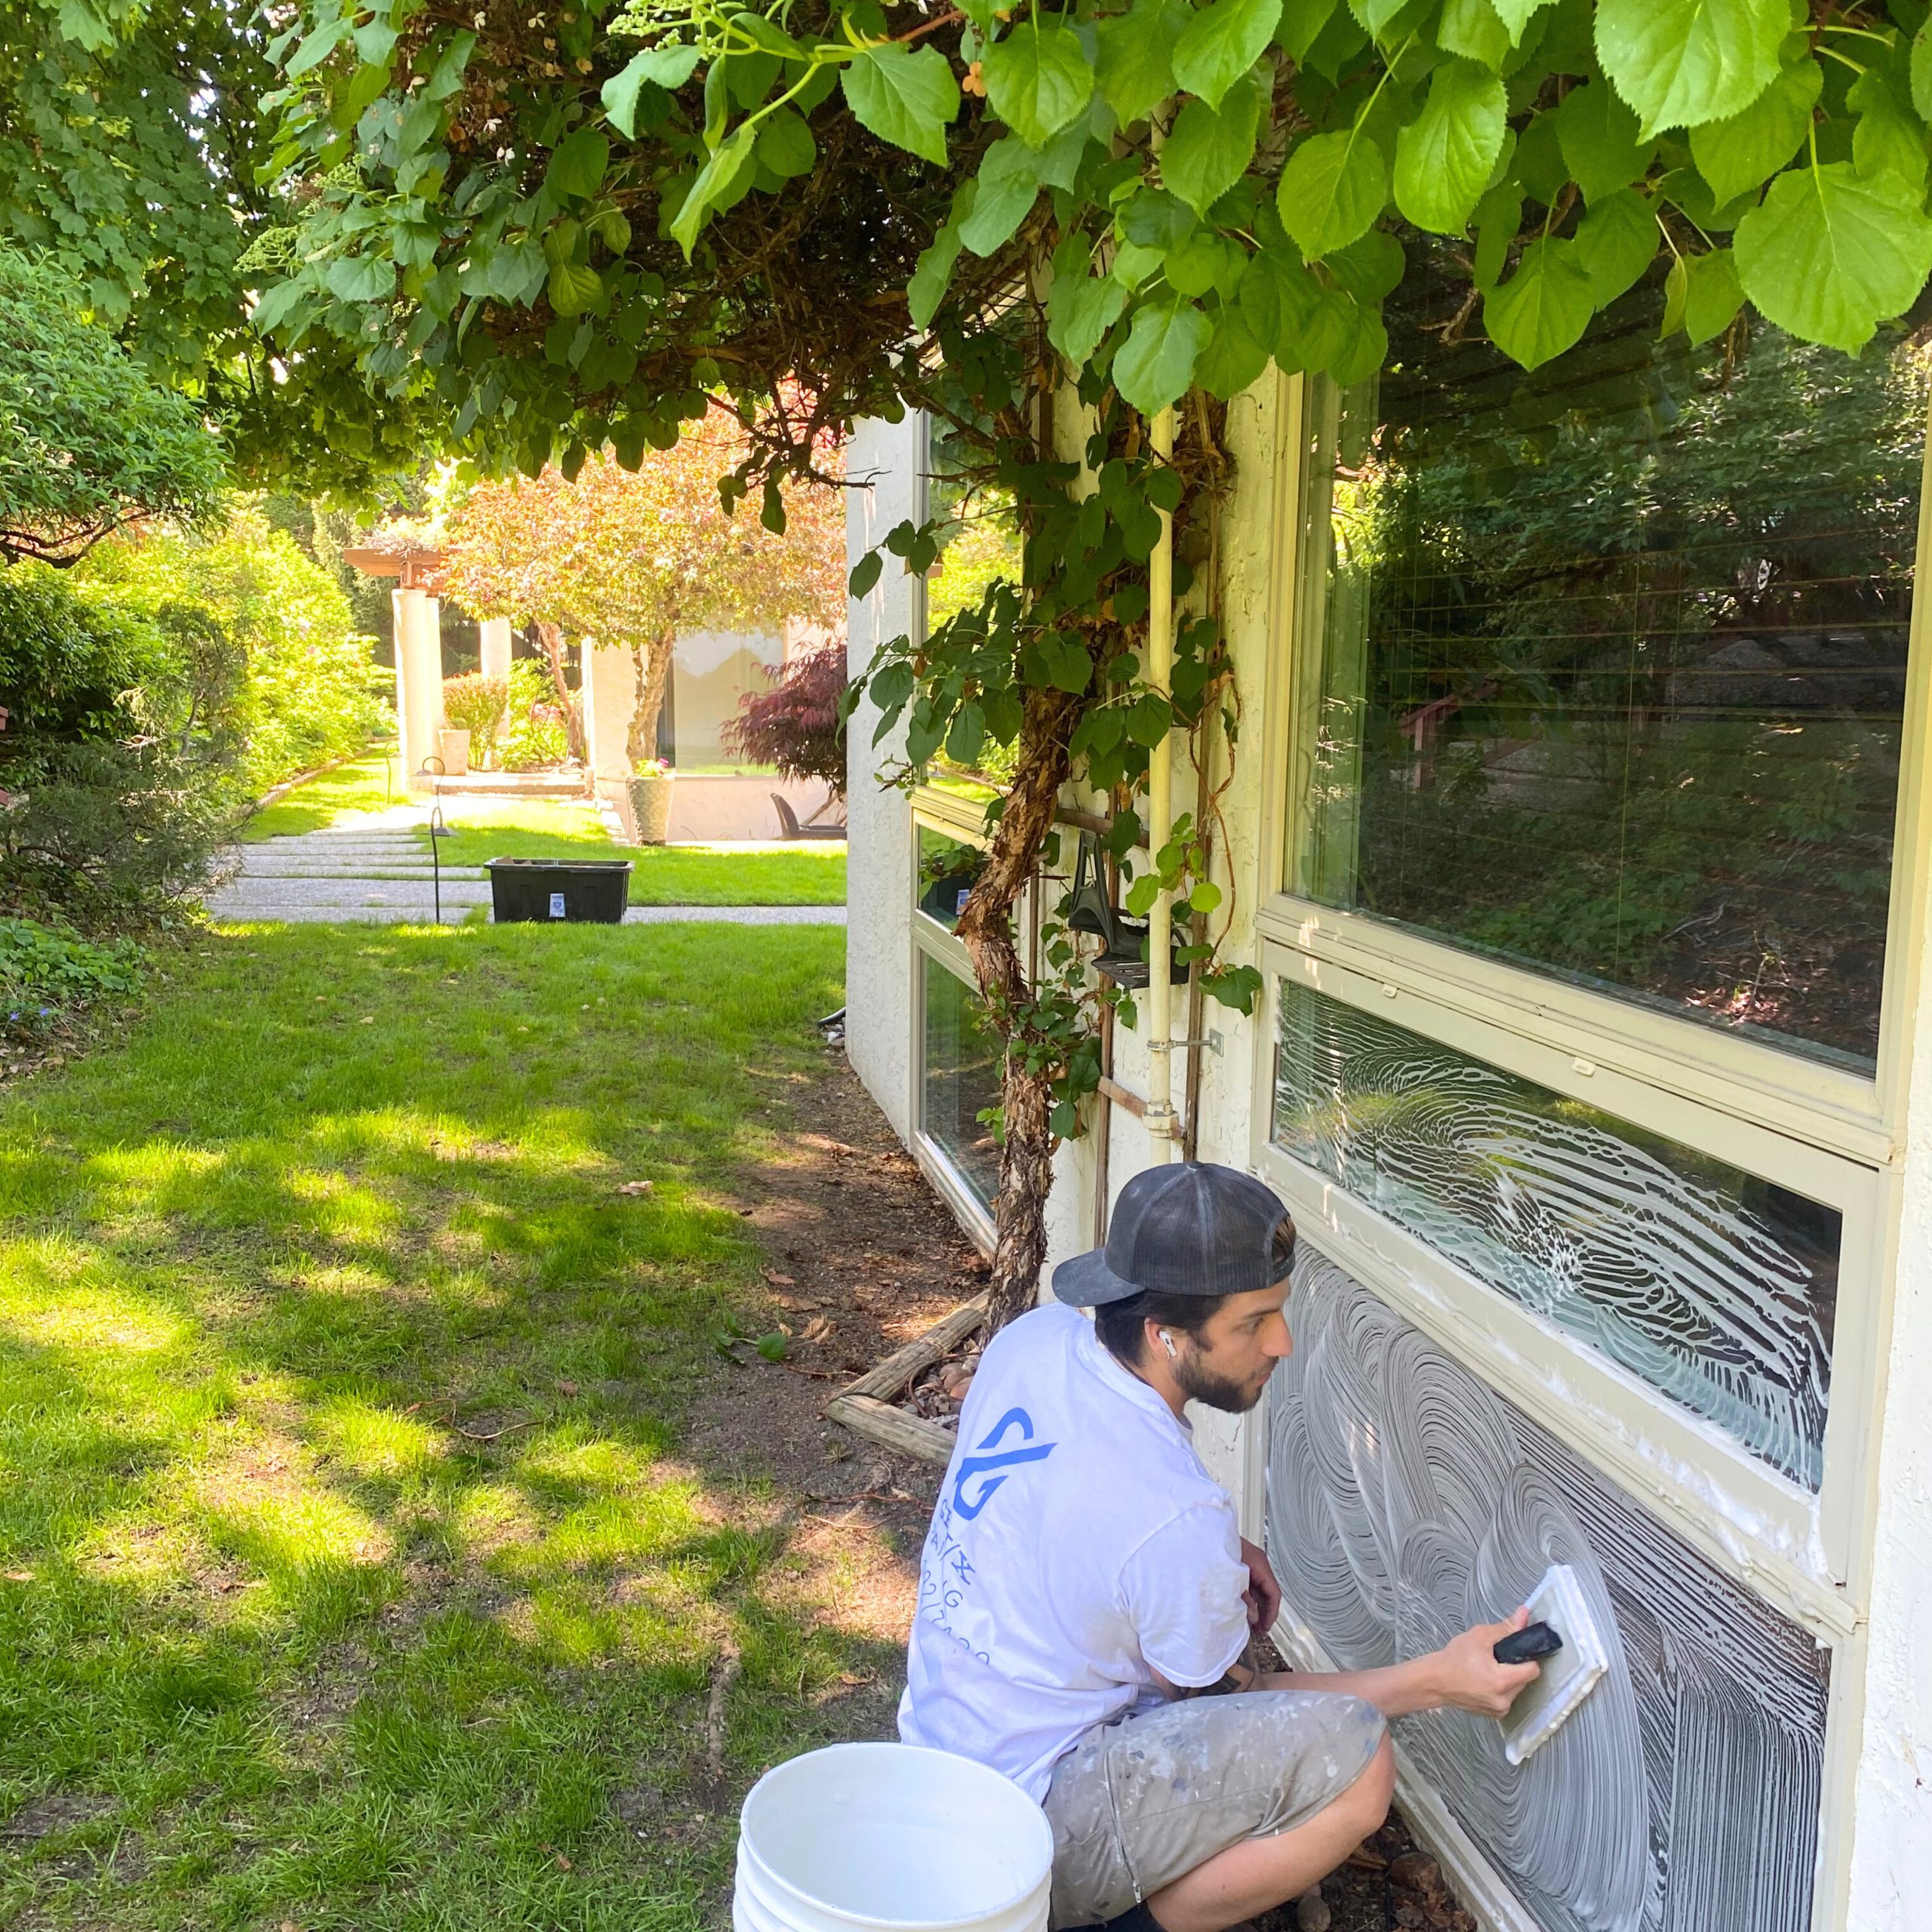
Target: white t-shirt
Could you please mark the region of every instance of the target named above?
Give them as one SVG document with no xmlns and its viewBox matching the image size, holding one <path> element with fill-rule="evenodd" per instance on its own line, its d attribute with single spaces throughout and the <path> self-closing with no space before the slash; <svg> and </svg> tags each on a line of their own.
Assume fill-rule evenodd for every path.
<svg viewBox="0 0 1932 1932">
<path fill-rule="evenodd" d="M 904 1741 L 952 1751 L 995 1767 L 1040 1799 L 1057 1761 L 1091 1727 L 1160 1699 L 1155 1675 L 1182 1688 L 1214 1684 L 1239 1657 L 1249 1635 L 1236 1515 L 1231 1500 L 1202 1466 L 1187 1429 L 1154 1391 L 1112 1360 L 1081 1313 L 1053 1305 L 1014 1321 L 988 1346 L 961 1413 L 959 1438 L 926 1540 L 899 1727 Z"/>
</svg>

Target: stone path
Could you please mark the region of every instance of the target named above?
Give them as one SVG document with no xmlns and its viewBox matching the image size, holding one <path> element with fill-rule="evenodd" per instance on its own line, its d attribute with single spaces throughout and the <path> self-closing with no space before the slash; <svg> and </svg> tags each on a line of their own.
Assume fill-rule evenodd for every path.
<svg viewBox="0 0 1932 1932">
<path fill-rule="evenodd" d="M 217 918 L 235 921 L 428 924 L 435 918 L 436 893 L 432 863 L 424 835 L 429 813 L 420 804 L 404 804 L 354 817 L 323 829 L 236 846 L 223 856 L 221 881 L 205 897 L 208 911 Z M 624 923 L 648 924 L 697 920 L 746 924 L 844 924 L 844 906 L 650 906 L 628 908 Z M 491 888 L 483 867 L 444 865 L 441 868 L 441 913 L 443 924 L 463 924 L 473 907 L 491 904 Z M 460 820 L 445 801 L 446 817 Z"/>
</svg>

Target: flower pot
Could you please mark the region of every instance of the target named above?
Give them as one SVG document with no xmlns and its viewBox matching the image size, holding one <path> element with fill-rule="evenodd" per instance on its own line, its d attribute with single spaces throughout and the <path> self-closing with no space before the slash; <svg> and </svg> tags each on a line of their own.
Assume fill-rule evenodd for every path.
<svg viewBox="0 0 1932 1932">
<path fill-rule="evenodd" d="M 444 777 L 467 776 L 472 734 L 466 729 L 445 729 L 439 733 L 439 746 Z"/>
<path fill-rule="evenodd" d="M 667 773 L 636 777 L 630 780 L 629 789 L 638 842 L 647 844 L 662 844 L 667 841 L 672 792 L 672 777 Z"/>
</svg>

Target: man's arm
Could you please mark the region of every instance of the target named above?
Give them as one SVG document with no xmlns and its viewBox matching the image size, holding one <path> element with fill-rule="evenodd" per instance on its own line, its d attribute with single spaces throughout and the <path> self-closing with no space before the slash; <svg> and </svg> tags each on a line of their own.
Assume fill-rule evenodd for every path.
<svg viewBox="0 0 1932 1932">
<path fill-rule="evenodd" d="M 1257 1674 L 1251 1687 L 1340 1693 L 1360 1697 L 1392 1718 L 1446 1707 L 1500 1718 L 1540 1670 L 1537 1663 L 1507 1666 L 1496 1662 L 1493 1647 L 1498 1640 L 1527 1625 L 1527 1611 L 1520 1608 L 1509 1620 L 1476 1626 L 1439 1651 L 1402 1663 L 1361 1671 L 1334 1672 L 1290 1672 Z"/>
</svg>

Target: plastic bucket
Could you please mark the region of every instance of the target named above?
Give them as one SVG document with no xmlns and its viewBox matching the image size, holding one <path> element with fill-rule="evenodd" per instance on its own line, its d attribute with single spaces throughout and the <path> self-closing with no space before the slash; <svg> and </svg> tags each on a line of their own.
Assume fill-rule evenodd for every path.
<svg viewBox="0 0 1932 1932">
<path fill-rule="evenodd" d="M 835 1746 L 796 1758 L 768 1771 L 748 1795 L 741 1815 L 733 1912 L 735 1932 L 1044 1932 L 1048 1922 L 1053 1850 L 1052 1835 L 1041 1809 L 1008 1779 L 975 1761 L 937 1750 L 883 1743 Z"/>
</svg>

